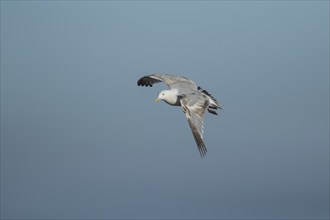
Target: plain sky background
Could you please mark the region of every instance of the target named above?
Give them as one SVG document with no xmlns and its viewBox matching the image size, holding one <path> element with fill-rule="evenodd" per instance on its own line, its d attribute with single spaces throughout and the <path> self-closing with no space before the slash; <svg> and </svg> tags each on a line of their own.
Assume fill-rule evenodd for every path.
<svg viewBox="0 0 330 220">
<path fill-rule="evenodd" d="M 329 218 L 329 1 L 178 1 L 1 1 L 1 218 L 246 218 Z M 170 73 L 189 77 L 216 97 L 226 109 L 217 116 L 205 115 L 205 143 L 208 149 L 207 158 L 201 159 L 186 120 L 180 108 L 172 107 L 164 103 L 155 104 L 153 100 L 165 86 L 160 84 L 150 88 L 137 87 L 136 82 L 140 77 L 155 72 Z"/>
</svg>

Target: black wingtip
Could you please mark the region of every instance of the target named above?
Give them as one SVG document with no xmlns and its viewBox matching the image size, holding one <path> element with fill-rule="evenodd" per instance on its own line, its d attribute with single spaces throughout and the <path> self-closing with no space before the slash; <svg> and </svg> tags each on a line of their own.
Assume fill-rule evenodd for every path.
<svg viewBox="0 0 330 220">
<path fill-rule="evenodd" d="M 207 150 L 204 144 L 202 144 L 202 145 L 198 147 L 201 158 L 201 159 L 205 158 L 207 151 Z"/>
<path fill-rule="evenodd" d="M 207 109 L 209 113 L 216 115 L 218 115 L 218 113 L 217 112 L 210 109 Z"/>
<path fill-rule="evenodd" d="M 140 86 L 152 87 L 153 83 L 156 83 L 148 76 L 146 76 L 141 78 L 137 81 L 137 85 Z"/>
<path fill-rule="evenodd" d="M 142 79 L 141 77 L 137 82 L 138 87 L 139 86 L 143 86 Z"/>
</svg>

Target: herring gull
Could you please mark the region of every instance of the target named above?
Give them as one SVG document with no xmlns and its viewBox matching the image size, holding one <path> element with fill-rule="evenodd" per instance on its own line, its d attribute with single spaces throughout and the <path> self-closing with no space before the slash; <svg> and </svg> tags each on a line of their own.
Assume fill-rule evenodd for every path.
<svg viewBox="0 0 330 220">
<path fill-rule="evenodd" d="M 206 109 L 211 114 L 217 115 L 216 109 L 222 109 L 221 105 L 217 101 L 214 97 L 205 90 L 198 86 L 197 86 L 195 82 L 187 78 L 182 76 L 178 76 L 167 74 L 161 74 L 158 73 L 150 75 L 144 76 L 137 81 L 137 85 L 140 86 L 152 87 L 153 84 L 161 82 L 165 83 L 170 89 L 161 91 L 155 101 L 158 102 L 161 100 L 165 101 L 168 104 L 174 106 L 181 106 L 183 112 L 184 112 L 196 143 L 200 154 L 202 158 L 205 157 L 207 150 L 203 141 L 203 117 Z"/>
</svg>

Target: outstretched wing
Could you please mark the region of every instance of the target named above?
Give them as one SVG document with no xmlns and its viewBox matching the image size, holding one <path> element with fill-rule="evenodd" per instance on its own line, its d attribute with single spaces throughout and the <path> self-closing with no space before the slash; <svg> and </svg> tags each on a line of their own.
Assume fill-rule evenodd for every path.
<svg viewBox="0 0 330 220">
<path fill-rule="evenodd" d="M 148 87 L 148 86 L 152 87 L 153 84 L 161 82 L 165 83 L 169 88 L 187 88 L 196 90 L 197 88 L 196 83 L 191 80 L 185 77 L 177 76 L 166 74 L 161 74 L 157 73 L 155 74 L 144 76 L 137 81 L 137 85 L 140 86 L 144 86 Z"/>
<path fill-rule="evenodd" d="M 205 112 L 209 105 L 209 99 L 202 94 L 194 93 L 192 94 L 188 94 L 185 96 L 180 100 L 183 112 L 185 113 L 187 119 L 199 151 L 202 158 L 205 157 L 207 150 L 203 141 L 203 116 Z"/>
</svg>

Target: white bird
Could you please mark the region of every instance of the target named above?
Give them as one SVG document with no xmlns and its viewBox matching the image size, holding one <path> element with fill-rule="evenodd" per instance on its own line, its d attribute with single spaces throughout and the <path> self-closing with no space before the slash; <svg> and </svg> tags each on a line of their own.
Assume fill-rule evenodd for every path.
<svg viewBox="0 0 330 220">
<path fill-rule="evenodd" d="M 195 82 L 185 77 L 166 74 L 161 74 L 157 73 L 150 75 L 144 76 L 137 81 L 137 85 L 140 86 L 152 87 L 153 84 L 161 82 L 165 83 L 170 89 L 161 91 L 155 101 L 158 102 L 161 100 L 165 101 L 168 104 L 174 106 L 181 106 L 184 113 L 187 119 L 199 151 L 202 158 L 206 155 L 207 150 L 203 141 L 203 117 L 206 109 L 211 114 L 217 115 L 216 109 L 222 109 L 221 105 L 217 101 L 216 99 L 205 90 L 198 86 L 197 86 Z"/>
</svg>

